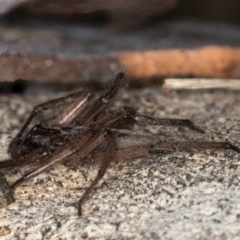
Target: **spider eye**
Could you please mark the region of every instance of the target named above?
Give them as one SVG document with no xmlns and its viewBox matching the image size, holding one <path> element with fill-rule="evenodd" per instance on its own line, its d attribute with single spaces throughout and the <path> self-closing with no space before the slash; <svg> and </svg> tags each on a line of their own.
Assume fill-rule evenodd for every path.
<svg viewBox="0 0 240 240">
<path fill-rule="evenodd" d="M 40 129 L 41 128 L 40 125 L 35 125 L 32 129 L 31 133 L 32 132 L 38 132 Z"/>
<path fill-rule="evenodd" d="M 39 135 L 41 135 L 45 132 L 42 126 L 40 125 L 35 125 L 30 131 L 28 135 L 28 137 L 33 137 Z"/>
</svg>

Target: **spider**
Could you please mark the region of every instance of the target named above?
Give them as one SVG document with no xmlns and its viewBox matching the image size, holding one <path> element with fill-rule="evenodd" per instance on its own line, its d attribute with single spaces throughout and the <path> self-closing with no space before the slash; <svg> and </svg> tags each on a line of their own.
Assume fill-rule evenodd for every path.
<svg viewBox="0 0 240 240">
<path fill-rule="evenodd" d="M 98 97 L 88 91 L 79 91 L 66 96 L 36 106 L 22 128 L 17 135 L 10 143 L 8 149 L 12 159 L 7 160 L 0 162 L 0 168 L 19 166 L 38 162 L 39 165 L 23 175 L 23 176 L 11 185 L 12 190 L 22 182 L 31 178 L 45 171 L 58 163 L 73 164 L 82 160 L 89 161 L 100 162 L 100 167 L 97 175 L 78 202 L 78 215 L 82 215 L 82 204 L 92 190 L 104 175 L 108 167 L 111 160 L 122 160 L 142 157 L 152 154 L 166 154 L 178 151 L 189 151 L 193 149 L 201 150 L 210 149 L 220 150 L 229 149 L 240 153 L 240 149 L 228 142 L 198 142 L 186 141 L 182 142 L 170 141 L 159 141 L 156 135 L 144 133 L 137 133 L 126 128 L 134 123 L 151 125 L 178 126 L 186 127 L 197 132 L 204 133 L 204 131 L 195 126 L 192 121 L 185 119 L 161 119 L 139 114 L 132 108 L 128 107 L 123 107 L 107 114 L 102 116 L 102 112 L 108 105 L 123 84 L 125 78 L 123 73 L 118 73 L 112 85 L 102 96 Z M 55 119 L 50 122 L 36 125 L 28 132 L 26 131 L 35 116 L 40 112 L 50 109 L 56 108 L 65 105 L 65 109 Z"/>
</svg>

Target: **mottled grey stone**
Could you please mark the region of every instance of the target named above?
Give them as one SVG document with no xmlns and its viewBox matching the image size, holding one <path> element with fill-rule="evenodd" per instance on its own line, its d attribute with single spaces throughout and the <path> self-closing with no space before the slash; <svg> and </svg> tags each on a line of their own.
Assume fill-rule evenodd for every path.
<svg viewBox="0 0 240 240">
<path fill-rule="evenodd" d="M 15 191 L 15 203 L 0 209 L 0 233 L 3 239 L 82 239 L 148 239 L 239 239 L 240 233 L 240 216 L 239 155 L 231 151 L 194 151 L 190 152 L 179 152 L 174 154 L 154 156 L 121 162 L 113 162 L 104 177 L 84 204 L 82 217 L 77 217 L 76 203 L 97 172 L 97 165 L 80 163 L 77 167 L 68 168 L 62 165 L 57 165 L 52 169 L 18 186 Z M 133 106 L 142 113 L 160 117 L 190 118 L 198 126 L 205 130 L 206 134 L 199 134 L 187 129 L 177 128 L 138 126 L 133 127 L 137 131 L 150 131 L 161 136 L 162 139 L 175 140 L 208 140 L 223 141 L 228 140 L 240 147 L 240 96 L 239 92 L 218 90 L 208 91 L 163 92 L 159 89 L 146 88 L 141 90 L 127 90 L 119 94 L 116 101 L 111 107 L 118 107 L 122 105 Z M 46 96 L 42 95 L 33 96 L 5 95 L 0 96 L 0 117 L 1 121 L 0 138 L 0 155 L 2 160 L 8 158 L 6 152 L 9 141 L 17 132 L 30 112 L 33 106 L 57 95 L 51 94 Z M 31 167 L 27 166 L 3 170 L 10 184 Z"/>
</svg>

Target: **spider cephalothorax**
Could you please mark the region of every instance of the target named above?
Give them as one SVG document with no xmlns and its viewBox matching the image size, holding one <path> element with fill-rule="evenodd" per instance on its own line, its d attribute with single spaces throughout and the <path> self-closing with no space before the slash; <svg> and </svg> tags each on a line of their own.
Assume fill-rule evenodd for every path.
<svg viewBox="0 0 240 240">
<path fill-rule="evenodd" d="M 100 161 L 100 168 L 96 177 L 78 202 L 78 215 L 82 213 L 81 206 L 84 200 L 102 177 L 105 173 L 111 160 L 133 158 L 146 156 L 150 154 L 164 154 L 179 151 L 188 151 L 194 149 L 202 150 L 207 149 L 230 149 L 240 153 L 239 148 L 227 142 L 186 142 L 160 141 L 157 136 L 150 134 L 137 133 L 127 129 L 126 126 L 130 126 L 135 123 L 138 124 L 159 125 L 172 126 L 183 126 L 198 132 L 203 133 L 204 131 L 198 128 L 188 119 L 160 119 L 138 114 L 133 108 L 123 107 L 105 115 L 99 115 L 105 109 L 116 94 L 123 81 L 124 77 L 124 73 L 119 73 L 114 81 L 112 86 L 103 95 L 98 98 L 92 93 L 87 91 L 80 91 L 58 99 L 52 100 L 35 107 L 32 113 L 19 133 L 9 144 L 9 151 L 13 159 L 0 162 L 0 168 L 19 166 L 39 162 L 39 166 L 26 173 L 11 186 L 13 188 L 23 181 L 39 174 L 49 168 L 58 163 L 74 163 L 83 160 L 91 159 L 93 161 Z M 39 112 L 59 107 L 60 106 L 65 106 L 64 111 L 59 114 L 57 118 L 48 123 L 36 125 L 28 133 L 26 130 L 34 117 Z"/>
</svg>

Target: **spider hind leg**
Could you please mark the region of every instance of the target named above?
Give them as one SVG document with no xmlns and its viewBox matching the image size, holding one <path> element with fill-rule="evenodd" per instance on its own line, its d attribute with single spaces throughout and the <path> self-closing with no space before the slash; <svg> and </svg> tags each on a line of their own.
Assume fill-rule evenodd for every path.
<svg viewBox="0 0 240 240">
<path fill-rule="evenodd" d="M 105 174 L 110 162 L 112 159 L 114 153 L 115 147 L 115 141 L 113 135 L 110 130 L 106 129 L 105 128 L 106 134 L 105 132 L 105 136 L 107 143 L 107 147 L 105 152 L 101 160 L 101 163 L 100 168 L 97 175 L 91 184 L 87 189 L 78 202 L 78 215 L 81 216 L 82 214 L 82 204 L 83 202 L 87 197 L 100 180 L 104 175 Z"/>
</svg>

